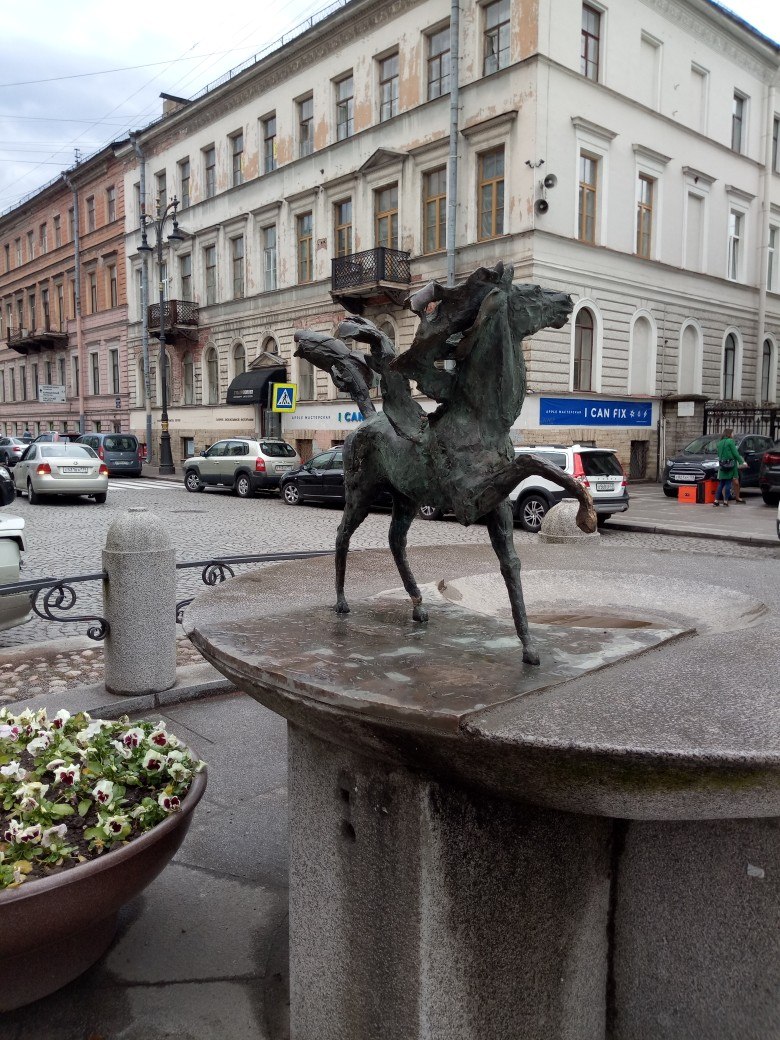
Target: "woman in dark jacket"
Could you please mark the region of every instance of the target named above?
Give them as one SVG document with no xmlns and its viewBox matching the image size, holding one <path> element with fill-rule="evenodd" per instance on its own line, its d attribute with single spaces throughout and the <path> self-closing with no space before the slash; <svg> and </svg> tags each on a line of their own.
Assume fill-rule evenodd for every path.
<svg viewBox="0 0 780 1040">
<path fill-rule="evenodd" d="M 720 500 L 727 508 L 731 497 L 732 481 L 737 474 L 738 467 L 745 462 L 738 451 L 732 436 L 733 430 L 729 428 L 724 431 L 717 445 L 717 451 L 719 463 L 718 476 L 718 486 L 716 492 L 714 504 L 717 508 L 720 504 Z"/>
</svg>

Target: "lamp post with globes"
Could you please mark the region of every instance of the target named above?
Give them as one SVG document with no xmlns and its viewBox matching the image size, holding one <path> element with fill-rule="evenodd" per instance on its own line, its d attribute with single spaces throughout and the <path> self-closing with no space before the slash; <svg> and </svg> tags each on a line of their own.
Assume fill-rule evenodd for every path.
<svg viewBox="0 0 780 1040">
<path fill-rule="evenodd" d="M 171 233 L 167 237 L 168 242 L 179 242 L 184 240 L 176 219 L 179 200 L 175 197 L 163 208 L 158 197 L 155 219 L 145 213 L 141 219 L 142 240 L 138 251 L 151 254 L 156 251 L 159 282 L 159 358 L 158 363 L 160 367 L 162 400 L 159 473 L 165 475 L 171 475 L 175 473 L 172 455 L 168 419 L 168 392 L 166 352 L 164 282 L 162 274 L 164 226 L 167 220 L 172 219 Z M 150 246 L 147 237 L 147 231 L 150 227 L 155 230 L 155 244 Z"/>
</svg>

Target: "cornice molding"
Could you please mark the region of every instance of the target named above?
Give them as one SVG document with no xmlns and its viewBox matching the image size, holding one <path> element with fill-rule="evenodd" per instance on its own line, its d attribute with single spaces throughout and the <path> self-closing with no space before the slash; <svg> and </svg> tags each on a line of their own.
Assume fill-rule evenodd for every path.
<svg viewBox="0 0 780 1040">
<path fill-rule="evenodd" d="M 694 180 L 694 182 L 702 181 L 708 186 L 710 186 L 718 179 L 702 171 L 690 166 L 682 166 L 682 172 L 685 176 Z"/>
<path fill-rule="evenodd" d="M 641 158 L 644 158 L 660 165 L 666 165 L 671 161 L 671 157 L 650 148 L 637 143 L 633 143 L 632 147 L 634 154 Z"/>
<path fill-rule="evenodd" d="M 725 189 L 727 194 L 741 200 L 746 203 L 751 203 L 756 197 L 756 195 L 731 184 L 726 184 Z"/>
<path fill-rule="evenodd" d="M 580 116 L 571 116 L 571 122 L 575 130 L 598 137 L 608 142 L 614 140 L 619 134 Z"/>
<path fill-rule="evenodd" d="M 467 139 L 484 133 L 488 133 L 497 128 L 513 123 L 517 119 L 518 113 L 517 109 L 501 113 L 488 119 L 463 127 L 459 133 Z"/>
</svg>

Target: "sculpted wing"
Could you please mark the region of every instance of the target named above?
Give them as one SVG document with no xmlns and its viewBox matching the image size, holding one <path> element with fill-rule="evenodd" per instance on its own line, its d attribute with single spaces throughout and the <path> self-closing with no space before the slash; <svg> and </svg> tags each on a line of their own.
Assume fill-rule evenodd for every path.
<svg viewBox="0 0 780 1040">
<path fill-rule="evenodd" d="M 343 341 L 327 334 L 308 330 L 297 330 L 294 334 L 294 340 L 299 345 L 294 355 L 301 357 L 315 366 L 329 373 L 336 387 L 343 392 L 349 394 L 364 416 L 375 413 L 376 409 L 368 394 L 374 377 L 365 355 L 358 351 L 350 350 Z"/>
</svg>

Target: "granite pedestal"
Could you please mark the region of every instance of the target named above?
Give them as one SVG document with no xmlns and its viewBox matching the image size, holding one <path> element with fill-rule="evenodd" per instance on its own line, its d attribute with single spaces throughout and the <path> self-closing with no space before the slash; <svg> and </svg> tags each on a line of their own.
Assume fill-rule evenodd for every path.
<svg viewBox="0 0 780 1040">
<path fill-rule="evenodd" d="M 412 623 L 407 599 L 394 594 L 352 604 L 353 614 L 338 617 L 325 607 L 289 609 L 271 617 L 257 577 L 237 579 L 198 598 L 184 620 L 194 644 L 224 675 L 289 721 L 291 1026 L 293 1040 L 700 1040 L 776 1040 L 780 1035 L 780 828 L 780 748 L 756 724 L 757 704 L 731 704 L 702 679 L 691 697 L 689 674 L 673 682 L 674 660 L 689 661 L 692 642 L 755 624 L 766 608 L 738 592 L 722 611 L 713 587 L 623 574 L 539 569 L 524 576 L 526 601 L 543 666 L 523 665 L 500 578 L 487 574 L 425 586 L 431 617 L 427 626 Z"/>
</svg>

